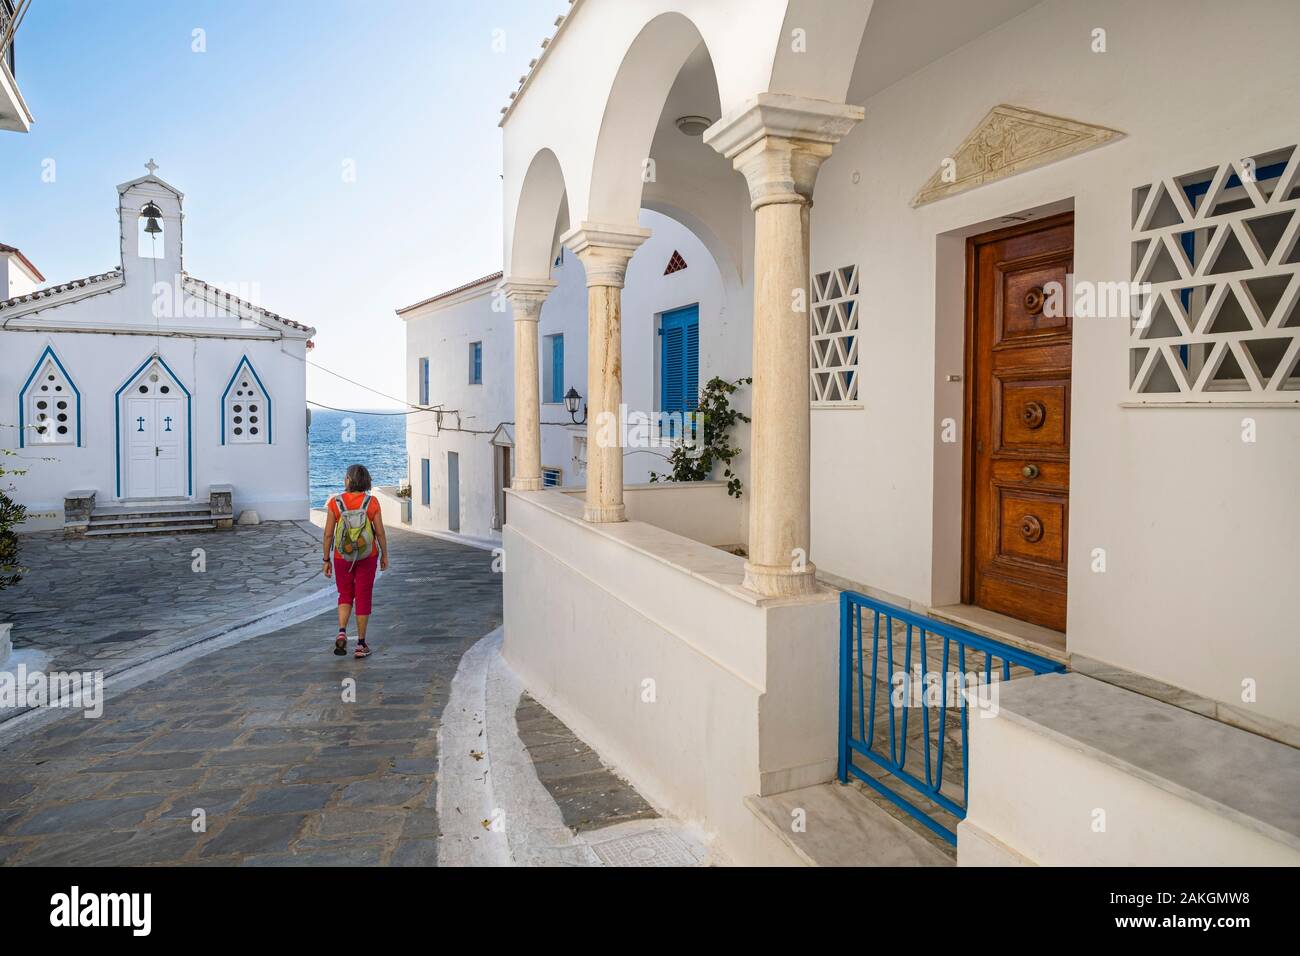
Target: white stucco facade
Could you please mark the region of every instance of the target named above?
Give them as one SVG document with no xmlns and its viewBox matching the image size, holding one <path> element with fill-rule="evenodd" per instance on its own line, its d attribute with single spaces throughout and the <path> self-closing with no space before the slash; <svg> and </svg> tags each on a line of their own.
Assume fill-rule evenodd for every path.
<svg viewBox="0 0 1300 956">
<path fill-rule="evenodd" d="M 412 490 L 412 525 L 420 530 L 455 531 L 476 538 L 500 538 L 502 447 L 513 449 L 514 419 L 513 319 L 497 275 L 399 311 L 406 328 L 406 395 L 411 406 L 442 407 L 441 425 L 436 412 L 412 412 L 407 423 L 408 472 Z M 712 254 L 692 232 L 668 217 L 646 210 L 640 221 L 652 234 L 630 266 L 624 300 L 624 335 L 636 348 L 627 352 L 625 401 L 630 411 L 651 414 L 659 410 L 660 376 L 657 336 L 660 317 L 667 312 L 698 305 L 700 342 L 699 375 L 701 383 L 716 375 L 732 381 L 747 374 L 748 350 L 734 348 L 738 333 Z M 542 353 L 541 398 L 541 465 L 563 488 L 584 487 L 586 426 L 576 425 L 562 402 L 552 401 L 551 337 L 563 336 L 563 380 L 557 394 L 562 396 L 572 385 L 585 399 L 587 376 L 587 329 L 585 269 L 576 256 L 557 249 L 553 276 L 558 283 L 541 312 L 537 332 Z M 651 472 L 667 472 L 663 449 L 627 449 L 624 478 L 630 486 L 648 483 Z M 448 453 L 457 454 L 459 527 L 452 529 Z M 482 383 L 470 384 L 470 347 L 482 342 Z M 429 361 L 427 402 L 420 395 L 421 359 Z M 429 461 L 429 505 L 423 501 L 422 462 Z M 686 268 L 664 274 L 675 253 L 686 263 Z M 733 436 L 743 448 L 747 431 L 742 424 Z M 737 407 L 748 408 L 744 390 L 737 395 Z"/>
<path fill-rule="evenodd" d="M 15 463 L 28 471 L 15 479 L 15 499 L 29 509 L 26 531 L 62 526 L 64 497 L 74 491 L 93 491 L 97 504 L 125 507 L 207 501 L 212 485 L 232 485 L 235 511 L 254 510 L 265 520 L 305 519 L 309 511 L 305 384 L 306 355 L 313 329 L 274 314 L 187 274 L 183 266 L 183 195 L 153 174 L 118 187 L 122 257 L 118 269 L 0 301 L 0 390 L 5 406 L 6 445 L 19 451 Z M 151 203 L 161 234 L 143 234 L 141 212 Z"/>
<path fill-rule="evenodd" d="M 514 492 L 525 517 L 506 524 L 506 656 L 540 700 L 624 765 L 664 805 L 701 821 L 738 860 L 780 860 L 740 801 L 830 778 L 825 740 L 837 687 L 826 667 L 824 586 L 847 587 L 918 610 L 966 615 L 980 633 L 1017 641 L 1220 722 L 1294 743 L 1300 716 L 1291 687 L 1300 676 L 1289 587 L 1300 568 L 1292 543 L 1300 529 L 1293 477 L 1300 469 L 1300 148 L 1300 125 L 1288 103 L 1299 81 L 1292 45 L 1300 25 L 1294 4 L 1259 0 L 1248 18 L 1210 5 L 1094 3 L 794 2 L 578 1 L 504 110 L 507 279 L 534 289 L 558 281 L 541 314 L 573 298 L 553 261 L 557 242 L 633 235 L 648 208 L 672 213 L 714 253 L 731 321 L 718 348 L 753 385 L 755 424 L 781 440 L 745 444 L 748 520 L 750 556 L 795 542 L 824 587 L 802 596 L 765 566 L 719 551 L 716 531 L 664 520 L 683 488 L 656 489 L 661 507 L 628 490 L 625 523 L 610 509 L 585 512 L 552 490 Z M 1059 538 L 1069 602 L 1061 634 L 964 604 L 968 523 L 968 238 L 1058 215 L 1072 229 L 1071 277 L 1081 285 L 1145 282 L 1225 287 L 1242 302 L 1241 325 L 1216 339 L 1219 313 L 1186 290 L 1181 321 L 1149 341 L 1128 315 L 1073 314 L 1070 387 L 1063 406 L 1069 440 L 1069 519 Z M 587 307 L 621 359 L 603 372 L 614 393 L 633 394 L 650 359 L 632 321 L 633 276 L 649 244 L 630 253 L 619 328 L 617 277 Z M 799 295 L 856 308 L 852 353 L 827 362 L 815 327 L 803 371 L 785 355 Z M 708 780 L 678 774 L 687 738 L 715 759 Z M 1048 129 L 1070 141 L 1048 156 L 1025 161 L 1024 141 Z M 648 675 L 667 675 L 673 690 L 651 709 L 635 706 Z M 946 190 L 945 163 L 960 169 L 974 154 L 986 165 L 977 176 Z M 678 616 L 677 605 L 735 601 L 731 614 Z M 1187 259 L 1157 275 L 1155 250 L 1181 242 Z M 1110 862 L 1169 862 L 1133 846 L 1109 851 Z M 771 666 L 748 669 L 722 649 L 745 644 Z M 754 592 L 790 619 L 746 618 Z M 714 122 L 700 143 L 677 128 L 688 115 Z M 1151 390 L 1152 361 L 1188 364 Z M 1160 814 L 1160 801 L 1132 789 L 1133 813 Z M 810 280 L 786 280 L 804 242 Z M 995 112 L 1036 118 L 1007 134 Z M 1245 246 L 1234 265 L 1214 259 L 1230 240 Z M 812 200 L 805 222 L 771 211 Z M 1077 846 L 1065 840 L 1043 859 L 1067 863 Z M 1246 69 L 1258 80 L 1243 98 L 1232 79 Z M 1197 95 L 1185 95 L 1188 58 L 1197 62 Z M 825 275 L 845 276 L 840 293 L 825 295 Z M 1249 371 L 1219 375 L 1226 354 Z M 790 652 L 790 635 L 803 633 L 806 653 Z M 1195 233 L 1224 245 L 1198 248 Z"/>
</svg>

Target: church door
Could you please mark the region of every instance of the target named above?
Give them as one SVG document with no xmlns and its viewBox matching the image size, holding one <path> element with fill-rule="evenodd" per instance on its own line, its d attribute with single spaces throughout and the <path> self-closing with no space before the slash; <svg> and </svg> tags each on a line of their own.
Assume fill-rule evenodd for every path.
<svg viewBox="0 0 1300 956">
<path fill-rule="evenodd" d="M 162 498 L 185 497 L 190 494 L 189 458 L 189 395 L 160 360 L 154 360 L 125 388 L 120 409 L 125 458 L 123 498 Z"/>
</svg>

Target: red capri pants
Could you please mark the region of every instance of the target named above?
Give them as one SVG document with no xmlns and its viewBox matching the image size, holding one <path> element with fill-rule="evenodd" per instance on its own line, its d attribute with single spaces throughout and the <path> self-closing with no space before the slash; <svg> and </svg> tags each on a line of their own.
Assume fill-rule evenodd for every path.
<svg viewBox="0 0 1300 956">
<path fill-rule="evenodd" d="M 372 593 L 378 565 L 378 552 L 354 563 L 334 555 L 334 576 L 339 597 L 338 605 L 353 604 L 355 614 L 359 616 L 370 616 L 372 607 Z"/>
</svg>

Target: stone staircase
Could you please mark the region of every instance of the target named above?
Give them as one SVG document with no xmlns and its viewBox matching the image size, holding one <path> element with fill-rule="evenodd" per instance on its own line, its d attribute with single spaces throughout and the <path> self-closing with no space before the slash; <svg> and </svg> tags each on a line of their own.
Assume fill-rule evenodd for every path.
<svg viewBox="0 0 1300 956">
<path fill-rule="evenodd" d="M 210 504 L 189 502 L 175 505 L 153 505 L 129 508 L 96 508 L 91 512 L 88 525 L 82 533 L 87 537 L 111 537 L 173 534 L 215 531 L 218 525 Z"/>
</svg>

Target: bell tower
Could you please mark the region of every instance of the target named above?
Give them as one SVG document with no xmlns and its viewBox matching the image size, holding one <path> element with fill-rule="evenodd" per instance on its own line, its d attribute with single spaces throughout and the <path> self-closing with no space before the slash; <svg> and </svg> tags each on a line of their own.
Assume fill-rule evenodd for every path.
<svg viewBox="0 0 1300 956">
<path fill-rule="evenodd" d="M 182 245 L 183 212 L 183 194 L 156 175 L 157 165 L 151 158 L 146 165 L 147 175 L 118 186 L 122 268 L 127 286 L 143 286 L 146 295 L 155 283 L 177 283 L 183 270 Z"/>
</svg>

